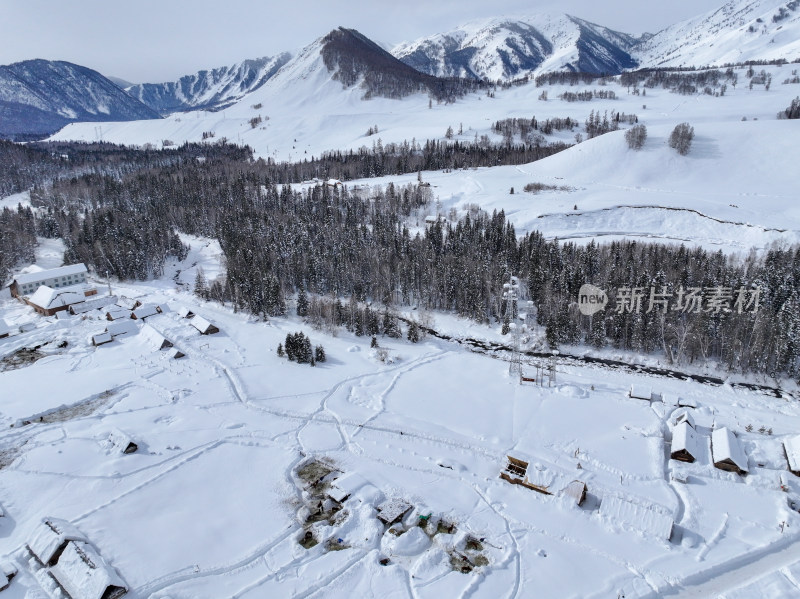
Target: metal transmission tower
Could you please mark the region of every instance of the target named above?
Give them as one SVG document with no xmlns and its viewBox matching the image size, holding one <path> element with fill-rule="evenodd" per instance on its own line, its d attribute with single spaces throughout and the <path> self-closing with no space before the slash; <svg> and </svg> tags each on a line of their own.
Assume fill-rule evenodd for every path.
<svg viewBox="0 0 800 599">
<path fill-rule="evenodd" d="M 522 371 L 521 361 L 522 362 L 520 345 L 521 329 L 518 316 L 518 302 L 520 293 L 519 278 L 512 275 L 509 283 L 505 283 L 504 288 L 503 297 L 506 301 L 506 312 L 504 318 L 508 318 L 510 323 L 509 326 L 512 337 L 512 358 L 509 367 L 509 373 L 521 375 Z"/>
</svg>

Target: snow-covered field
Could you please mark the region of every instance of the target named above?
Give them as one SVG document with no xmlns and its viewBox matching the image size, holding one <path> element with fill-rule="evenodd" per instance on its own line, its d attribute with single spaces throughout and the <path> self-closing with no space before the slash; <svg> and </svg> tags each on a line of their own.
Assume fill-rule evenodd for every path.
<svg viewBox="0 0 800 599">
<path fill-rule="evenodd" d="M 20 571 L 4 597 L 57 597 L 25 549 L 38 522 L 48 516 L 70 520 L 119 572 L 134 597 L 527 597 L 569 597 L 746 596 L 783 597 L 800 592 L 800 516 L 791 506 L 800 503 L 800 481 L 787 471 L 781 441 L 800 432 L 800 408 L 793 398 L 560 362 L 552 385 L 521 384 L 502 356 L 473 353 L 458 344 L 429 337 L 419 343 L 379 338 L 391 359 L 380 363 L 368 339 L 342 331 L 334 338 L 306 326 L 295 317 L 259 322 L 219 305 L 199 301 L 187 292 L 198 266 L 213 277 L 220 253 L 208 240 L 186 237 L 193 247 L 185 263 L 172 265 L 163 279 L 144 284 L 113 284 L 113 293 L 165 305 L 170 309 L 139 324 L 139 333 L 94 348 L 88 338 L 110 324 L 100 312 L 63 320 L 41 317 L 11 298 L 0 301 L 0 315 L 15 331 L 0 343 L 0 356 L 40 345 L 41 360 L 0 374 L 0 506 L 0 553 Z M 692 401 L 700 450 L 694 465 L 668 459 L 677 399 Z M 714 468 L 710 448 L 711 429 L 730 427 L 745 448 L 750 474 L 742 476 Z M 324 346 L 329 360 L 312 368 L 276 356 L 278 343 L 297 330 Z M 547 495 L 500 479 L 508 456 L 528 462 L 528 480 L 553 494 Z M 405 501 L 412 509 L 391 528 L 378 520 L 375 508 L 391 498 Z M 183 305 L 217 324 L 222 332 L 203 337 L 177 312 Z M 110 433 L 121 430 L 140 446 L 127 456 L 109 441 Z M 574 479 L 587 484 L 587 499 L 580 507 L 562 491 Z M 174 360 L 151 344 L 159 333 L 187 356 Z M 664 395 L 651 402 L 627 397 L 631 384 Z M 433 315 L 449 333 L 458 332 L 459 319 Z M 349 496 L 339 504 L 323 496 L 338 489 Z M 659 523 L 675 521 L 670 539 Z"/>
</svg>

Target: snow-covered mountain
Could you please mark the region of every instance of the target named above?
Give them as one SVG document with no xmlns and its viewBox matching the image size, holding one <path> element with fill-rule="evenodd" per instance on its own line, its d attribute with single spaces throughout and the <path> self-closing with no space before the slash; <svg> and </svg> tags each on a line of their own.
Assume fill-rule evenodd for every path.
<svg viewBox="0 0 800 599">
<path fill-rule="evenodd" d="M 138 84 L 125 88 L 129 94 L 159 113 L 165 115 L 173 112 L 200 109 L 219 110 L 232 104 L 248 93 L 260 87 L 276 73 L 292 56 L 287 53 L 282 53 L 277 56 L 246 60 L 234 65 L 206 70 L 182 77 L 177 81 L 170 82 Z"/>
<path fill-rule="evenodd" d="M 112 82 L 94 70 L 67 62 L 36 59 L 0 67 L 0 137 L 13 137 L 21 134 L 30 135 L 41 135 L 53 133 L 68 123 L 78 121 L 124 121 L 160 118 L 158 114 L 126 93 Z"/>
<path fill-rule="evenodd" d="M 718 9 L 668 27 L 642 43 L 636 48 L 635 55 L 643 66 L 698 66 L 721 65 L 728 63 L 740 63 L 751 60 L 765 60 L 784 59 L 791 61 L 800 58 L 800 0 L 731 0 Z"/>
<path fill-rule="evenodd" d="M 638 66 L 631 53 L 640 39 L 567 15 L 542 15 L 514 19 L 498 18 L 475 21 L 450 31 L 399 45 L 391 52 L 399 59 L 418 70 L 433 75 L 509 80 L 539 71 L 567 70 L 597 73 L 616 73 Z"/>
</svg>

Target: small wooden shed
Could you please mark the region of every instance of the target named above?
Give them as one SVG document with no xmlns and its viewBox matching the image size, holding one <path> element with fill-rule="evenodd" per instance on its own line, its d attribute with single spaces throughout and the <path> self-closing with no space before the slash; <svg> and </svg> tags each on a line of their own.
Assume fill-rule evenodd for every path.
<svg viewBox="0 0 800 599">
<path fill-rule="evenodd" d="M 113 447 L 121 453 L 126 454 L 135 453 L 138 449 L 138 444 L 134 442 L 128 434 L 121 430 L 115 429 L 108 435 L 108 440 Z"/>
<path fill-rule="evenodd" d="M 113 339 L 112 335 L 109 332 L 105 331 L 92 336 L 92 344 L 95 346 L 99 346 L 108 343 L 110 343 Z"/>
<path fill-rule="evenodd" d="M 631 398 L 644 400 L 651 401 L 653 395 L 651 387 L 646 387 L 639 385 L 632 385 L 627 395 Z"/>
<path fill-rule="evenodd" d="M 514 484 L 548 495 L 552 494 L 549 490 L 549 482 L 551 482 L 544 473 L 535 470 L 531 472 L 528 471 L 529 462 L 511 456 L 507 456 L 508 461 L 504 470 L 500 474 L 500 478 Z"/>
<path fill-rule="evenodd" d="M 723 427 L 713 431 L 712 436 L 712 454 L 715 467 L 724 470 L 744 475 L 748 473 L 748 463 L 747 458 L 735 435 L 730 429 Z"/>
<path fill-rule="evenodd" d="M 800 436 L 794 436 L 788 438 L 783 441 L 784 450 L 788 465 L 788 469 L 796 476 L 800 476 Z"/>
<path fill-rule="evenodd" d="M 11 329 L 7 323 L 2 319 L 0 319 L 0 339 L 3 338 L 7 337 L 10 335 Z"/>
<path fill-rule="evenodd" d="M 51 566 L 57 563 L 62 553 L 70 541 L 87 541 L 86 537 L 71 523 L 62 519 L 49 517 L 43 519 L 39 525 L 35 528 L 33 536 L 27 546 L 34 557 L 44 566 Z"/>
<path fill-rule="evenodd" d="M 585 482 L 578 480 L 574 480 L 567 485 L 563 490 L 564 495 L 573 499 L 579 507 L 586 500 L 587 488 Z"/>
<path fill-rule="evenodd" d="M 131 314 L 131 318 L 137 320 L 144 320 L 148 318 L 161 313 L 160 308 L 154 304 L 144 304 L 134 310 Z"/>
<path fill-rule="evenodd" d="M 386 524 L 391 525 L 401 520 L 406 513 L 412 509 L 412 506 L 403 500 L 398 498 L 394 498 L 383 502 L 383 503 L 376 507 L 378 513 L 377 518 Z"/>
<path fill-rule="evenodd" d="M 127 593 L 127 587 L 118 574 L 93 547 L 86 542 L 72 541 L 67 544 L 59 561 L 50 570 L 52 577 L 71 599 L 118 599 Z"/>
<path fill-rule="evenodd" d="M 693 463 L 701 454 L 700 440 L 695 430 L 687 420 L 682 420 L 673 430 L 673 435 L 670 458 L 689 463 Z"/>
<path fill-rule="evenodd" d="M 178 310 L 178 313 L 181 318 L 192 319 L 195 315 L 195 313 L 190 309 L 184 306 L 180 306 Z"/>
<path fill-rule="evenodd" d="M 190 324 L 199 331 L 203 335 L 215 334 L 220 332 L 219 328 L 203 317 L 199 315 L 195 315 Z"/>
</svg>

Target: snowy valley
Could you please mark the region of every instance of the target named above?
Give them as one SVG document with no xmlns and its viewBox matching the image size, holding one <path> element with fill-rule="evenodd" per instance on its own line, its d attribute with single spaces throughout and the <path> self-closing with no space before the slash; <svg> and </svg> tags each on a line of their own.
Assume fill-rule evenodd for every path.
<svg viewBox="0 0 800 599">
<path fill-rule="evenodd" d="M 800 226 L 796 166 L 800 150 L 799 3 L 740 0 L 652 35 L 634 37 L 567 15 L 479 20 L 387 51 L 355 30 L 340 28 L 299 51 L 126 90 L 146 112 L 132 120 L 71 122 L 41 143 L 0 142 L 0 585 L 1 599 L 153 599 L 297 597 L 520 598 L 800 597 Z M 693 136 L 676 142 L 676 128 L 685 123 Z"/>
</svg>

